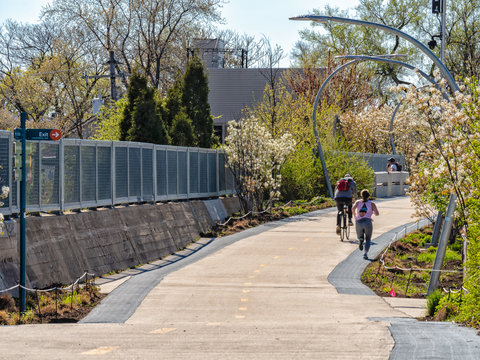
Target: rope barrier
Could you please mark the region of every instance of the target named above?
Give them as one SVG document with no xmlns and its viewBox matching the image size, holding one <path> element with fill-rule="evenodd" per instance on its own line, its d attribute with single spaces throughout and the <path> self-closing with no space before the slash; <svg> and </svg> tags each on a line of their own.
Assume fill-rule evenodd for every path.
<svg viewBox="0 0 480 360">
<path fill-rule="evenodd" d="M 407 234 L 408 226 L 407 224 L 404 229 L 399 232 L 396 232 L 392 239 L 388 245 L 383 252 L 379 260 L 379 262 L 384 269 L 388 270 L 409 271 L 410 273 L 413 271 L 417 271 L 452 273 L 461 273 L 464 271 L 458 270 L 437 269 L 421 268 L 403 268 L 397 265 L 393 266 L 387 266 L 385 263 L 385 256 L 389 250 L 392 244 L 399 240 L 399 233 L 404 232 L 404 236 L 408 235 Z M 468 291 L 463 285 L 459 290 L 455 291 L 451 289 L 447 290 L 446 288 L 442 288 L 443 291 L 448 293 L 449 292 L 457 293 L 462 291 L 467 293 Z M 418 229 L 418 222 L 417 224 L 417 231 Z"/>
<path fill-rule="evenodd" d="M 78 284 L 84 277 L 88 276 L 95 277 L 95 274 L 94 274 L 86 272 L 78 278 L 71 284 L 67 287 L 54 287 L 47 289 L 36 289 L 23 286 L 19 284 L 13 286 L 7 289 L 4 289 L 0 290 L 0 293 L 3 293 L 11 291 L 17 288 L 21 288 L 27 291 L 34 292 L 48 292 L 56 290 L 69 291 L 74 288 L 74 286 Z"/>
<path fill-rule="evenodd" d="M 224 226 L 228 224 L 231 220 L 239 220 L 244 218 L 251 214 L 256 215 L 262 214 L 267 212 L 271 212 L 272 210 L 276 210 L 284 208 L 290 204 L 291 203 L 295 203 L 297 202 L 291 200 L 284 204 L 284 205 L 273 208 L 269 206 L 266 210 L 260 212 L 250 211 L 246 214 L 242 216 L 238 217 L 230 217 L 223 223 L 218 223 L 215 225 L 220 226 Z M 317 200 L 319 198 L 315 198 L 310 201 L 311 202 L 304 203 L 304 205 L 308 205 L 311 204 Z"/>
</svg>

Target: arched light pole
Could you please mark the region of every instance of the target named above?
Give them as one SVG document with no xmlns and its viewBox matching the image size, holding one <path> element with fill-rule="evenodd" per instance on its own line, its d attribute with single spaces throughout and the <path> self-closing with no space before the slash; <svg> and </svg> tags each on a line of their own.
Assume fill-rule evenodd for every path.
<svg viewBox="0 0 480 360">
<path fill-rule="evenodd" d="M 291 17 L 290 20 L 296 20 L 313 21 L 323 23 L 330 22 L 328 21 L 364 26 L 376 28 L 396 35 L 408 41 L 418 48 L 432 60 L 439 69 L 442 75 L 447 81 L 452 91 L 459 91 L 459 88 L 452 75 L 448 70 L 440 59 L 423 44 L 411 36 L 395 28 L 386 25 L 365 21 L 360 20 L 329 16 L 317 15 L 302 15 L 304 16 Z"/>
<path fill-rule="evenodd" d="M 423 44 L 411 36 L 395 28 L 386 25 L 360 20 L 329 16 L 317 15 L 304 15 L 288 18 L 291 20 L 316 21 L 315 22 L 325 23 L 330 21 L 335 22 L 371 27 L 389 32 L 402 38 L 408 41 L 418 48 L 432 60 L 439 69 L 444 78 L 446 79 L 450 87 L 453 92 L 459 91 L 459 88 L 451 74 L 440 59 Z M 322 164 L 330 195 L 333 199 L 333 193 L 329 179 L 318 135 L 316 128 L 316 106 L 318 102 L 320 90 L 315 100 L 315 102 L 312 119 L 314 123 L 314 132 L 317 139 L 317 143 L 319 154 L 321 158 Z M 357 60 L 353 60 L 355 63 Z"/>
<path fill-rule="evenodd" d="M 319 101 L 326 86 L 335 75 L 346 67 L 359 62 L 368 61 L 372 61 L 389 63 L 406 67 L 412 70 L 417 71 L 427 80 L 436 86 L 439 86 L 435 81 L 424 72 L 409 64 L 396 60 L 390 59 L 386 57 L 380 56 L 349 55 L 348 55 L 341 57 L 346 58 L 354 59 L 340 66 L 328 76 L 322 84 L 318 92 L 314 102 L 312 114 L 312 120 L 314 133 L 317 143 L 317 147 L 322 166 L 325 179 L 329 193 L 331 198 L 334 198 L 334 196 L 329 177 L 319 136 L 317 128 L 316 114 Z M 392 144 L 393 144 L 392 136 L 391 138 Z"/>
</svg>

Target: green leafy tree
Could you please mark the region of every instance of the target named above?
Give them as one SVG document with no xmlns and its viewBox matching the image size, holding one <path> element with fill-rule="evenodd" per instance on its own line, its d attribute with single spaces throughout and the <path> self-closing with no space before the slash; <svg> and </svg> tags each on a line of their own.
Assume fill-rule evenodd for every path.
<svg viewBox="0 0 480 360">
<path fill-rule="evenodd" d="M 93 139 L 97 140 L 101 140 L 120 141 L 120 123 L 123 117 L 127 101 L 126 97 L 123 98 L 114 103 L 108 104 L 101 107 L 99 114 L 96 115 L 98 120 L 95 133 Z"/>
<path fill-rule="evenodd" d="M 301 40 L 295 45 L 294 56 L 298 64 L 305 64 L 312 61 L 318 65 L 325 65 L 328 54 L 369 54 L 374 55 L 395 53 L 408 55 L 408 63 L 414 64 L 426 72 L 433 74 L 434 66 L 420 51 L 399 37 L 372 28 L 331 22 L 322 25 L 314 24 L 314 29 L 307 29 L 300 32 Z M 440 17 L 431 13 L 431 0 L 362 0 L 357 7 L 348 11 L 343 11 L 327 5 L 323 10 L 315 9 L 313 13 L 325 15 L 354 18 L 386 25 L 401 30 L 426 45 L 435 36 L 439 36 Z M 446 16 L 446 41 L 445 64 L 454 77 L 466 78 L 480 75 L 480 56 L 478 50 L 478 45 L 480 37 L 480 24 L 478 20 L 480 13 L 480 0 L 459 0 L 448 2 Z M 408 82 L 408 72 L 404 69 L 387 64 L 363 64 L 374 69 L 378 75 L 384 75 L 376 80 L 383 85 L 392 81 L 397 84 Z M 433 52 L 440 56 L 440 46 L 436 46 Z M 325 31 L 320 32 L 315 30 L 321 25 Z"/>
<path fill-rule="evenodd" d="M 213 133 L 213 118 L 211 114 L 208 99 L 209 88 L 208 87 L 208 78 L 204 71 L 204 66 L 199 58 L 195 57 L 188 64 L 184 77 L 182 96 L 182 102 L 187 115 L 192 121 L 193 128 L 197 138 L 196 145 L 200 147 L 208 148 L 217 143 Z"/>
</svg>

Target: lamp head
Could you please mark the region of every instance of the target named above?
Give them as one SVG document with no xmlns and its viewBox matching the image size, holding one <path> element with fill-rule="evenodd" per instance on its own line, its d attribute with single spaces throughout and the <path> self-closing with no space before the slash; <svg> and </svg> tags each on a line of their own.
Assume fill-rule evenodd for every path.
<svg viewBox="0 0 480 360">
<path fill-rule="evenodd" d="M 299 15 L 301 16 L 290 17 L 289 20 L 300 20 L 313 21 L 317 22 L 324 23 L 328 22 L 330 17 L 329 16 L 313 15 Z"/>
<path fill-rule="evenodd" d="M 436 43 L 435 39 L 432 38 L 431 41 L 428 42 L 428 47 L 431 49 L 429 50 L 434 50 L 437 44 L 437 41 Z"/>
</svg>

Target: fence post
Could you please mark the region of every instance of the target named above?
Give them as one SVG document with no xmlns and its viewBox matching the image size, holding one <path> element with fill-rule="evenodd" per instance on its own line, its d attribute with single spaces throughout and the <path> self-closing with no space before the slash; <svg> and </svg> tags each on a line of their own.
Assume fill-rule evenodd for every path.
<svg viewBox="0 0 480 360">
<path fill-rule="evenodd" d="M 442 267 L 449 238 L 452 226 L 453 219 L 453 215 L 456 205 L 456 195 L 451 194 L 444 223 L 441 234 L 440 238 L 440 242 L 438 246 L 434 262 L 433 270 L 431 274 L 427 292 L 427 296 L 434 292 L 438 285 L 440 275 L 440 271 Z"/>
<path fill-rule="evenodd" d="M 220 194 L 219 183 L 220 185 L 219 178 L 220 171 L 219 168 L 219 158 L 218 149 L 215 150 L 216 160 L 216 195 L 219 196 Z"/>
<path fill-rule="evenodd" d="M 59 208 L 60 214 L 64 214 L 65 209 L 65 190 L 64 186 L 65 180 L 65 170 L 64 166 L 65 162 L 64 141 L 63 137 L 59 143 L 59 178 L 60 176 L 59 183 L 59 203 L 60 201 Z"/>
</svg>

